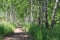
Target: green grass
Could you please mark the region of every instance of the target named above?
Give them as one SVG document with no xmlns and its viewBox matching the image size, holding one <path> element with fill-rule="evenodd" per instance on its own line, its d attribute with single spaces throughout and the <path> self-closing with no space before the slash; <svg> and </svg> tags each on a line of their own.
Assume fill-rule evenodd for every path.
<svg viewBox="0 0 60 40">
<path fill-rule="evenodd" d="M 56 24 L 55 25 L 53 29 L 49 29 L 43 28 L 38 25 L 34 24 L 31 24 L 27 25 L 27 27 L 28 31 L 29 29 L 28 33 L 33 36 L 34 40 L 60 40 L 60 25 Z"/>
<path fill-rule="evenodd" d="M 31 23 L 30 28 L 28 33 L 33 36 L 34 40 L 42 40 L 42 34 L 39 26 L 34 24 L 32 24 Z"/>
<path fill-rule="evenodd" d="M 28 32 L 30 27 L 30 22 L 28 25 L 27 23 L 23 25 L 23 29 L 27 32 Z"/>
<path fill-rule="evenodd" d="M 9 33 L 13 32 L 14 28 L 15 30 L 15 25 L 9 22 L 0 22 L 0 35 L 2 35 L 3 36 L 8 34 Z"/>
</svg>

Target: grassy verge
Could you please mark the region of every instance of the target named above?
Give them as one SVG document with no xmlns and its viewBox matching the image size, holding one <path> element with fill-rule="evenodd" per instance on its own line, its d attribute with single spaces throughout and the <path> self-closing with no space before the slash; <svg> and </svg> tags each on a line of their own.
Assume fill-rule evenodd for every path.
<svg viewBox="0 0 60 40">
<path fill-rule="evenodd" d="M 9 22 L 0 22 L 0 36 L 3 36 L 8 34 L 12 32 L 13 32 L 14 28 L 15 30 L 15 25 Z"/>
<path fill-rule="evenodd" d="M 33 36 L 34 40 L 60 40 L 60 25 L 56 24 L 53 29 L 50 29 L 42 28 L 38 25 L 34 24 L 29 24 L 25 25 L 26 27 L 27 30 L 28 28 L 28 33 Z"/>
</svg>

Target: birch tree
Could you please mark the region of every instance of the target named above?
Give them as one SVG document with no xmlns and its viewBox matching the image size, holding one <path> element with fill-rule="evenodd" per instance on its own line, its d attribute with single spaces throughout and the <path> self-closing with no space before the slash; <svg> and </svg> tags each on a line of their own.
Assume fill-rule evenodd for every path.
<svg viewBox="0 0 60 40">
<path fill-rule="evenodd" d="M 48 25 L 47 13 L 47 0 L 43 0 L 43 18 L 44 16 L 43 20 L 44 18 L 45 27 L 48 28 L 49 24 Z"/>
<path fill-rule="evenodd" d="M 31 20 L 30 20 L 32 23 L 33 19 L 32 12 L 33 8 L 32 10 L 33 3 L 33 0 L 31 0 Z"/>
<path fill-rule="evenodd" d="M 56 0 L 55 3 L 54 7 L 53 8 L 52 18 L 51 23 L 51 27 L 53 27 L 55 23 L 55 22 L 56 10 L 58 5 L 58 1 L 60 0 Z"/>
</svg>

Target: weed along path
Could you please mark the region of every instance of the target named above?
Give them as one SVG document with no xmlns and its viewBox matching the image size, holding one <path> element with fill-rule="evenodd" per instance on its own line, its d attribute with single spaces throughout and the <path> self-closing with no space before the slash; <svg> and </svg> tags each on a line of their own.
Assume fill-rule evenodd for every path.
<svg viewBox="0 0 60 40">
<path fill-rule="evenodd" d="M 15 32 L 8 35 L 7 35 L 2 39 L 5 40 L 32 40 L 32 37 L 30 35 L 26 34 L 22 28 L 17 28 L 13 31 Z"/>
</svg>

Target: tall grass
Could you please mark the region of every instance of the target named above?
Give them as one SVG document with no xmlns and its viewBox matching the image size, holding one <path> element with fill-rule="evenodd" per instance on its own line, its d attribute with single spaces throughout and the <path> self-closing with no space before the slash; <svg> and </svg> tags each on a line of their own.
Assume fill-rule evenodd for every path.
<svg viewBox="0 0 60 40">
<path fill-rule="evenodd" d="M 53 29 L 49 29 L 43 28 L 38 25 L 34 24 L 28 24 L 31 26 L 27 26 L 27 29 L 29 29 L 28 33 L 33 36 L 34 40 L 60 40 L 60 25 L 56 24 Z"/>
<path fill-rule="evenodd" d="M 3 36 L 8 34 L 9 33 L 13 32 L 14 28 L 15 30 L 15 25 L 9 22 L 7 22 L 3 21 L 5 22 L 0 22 L 0 37 L 2 35 Z"/>
</svg>

